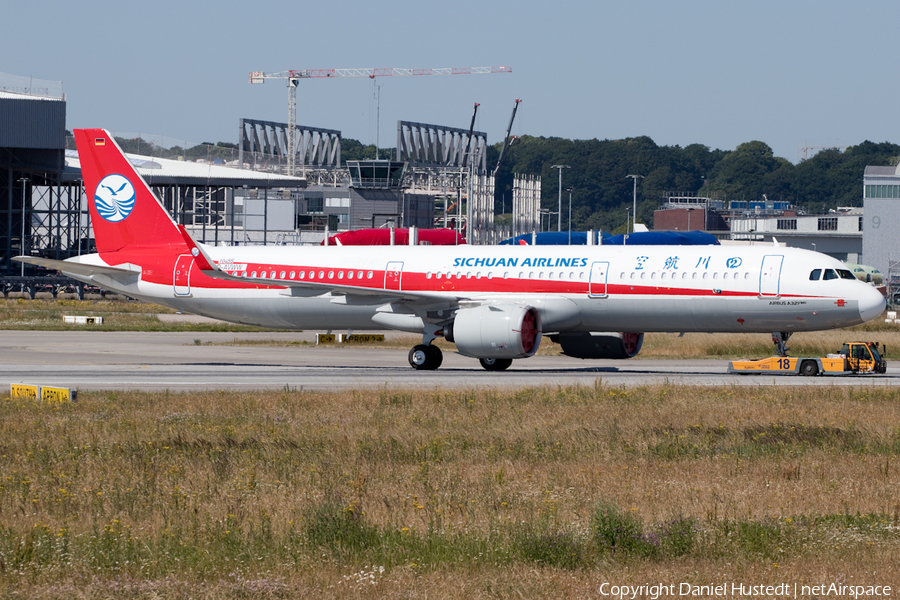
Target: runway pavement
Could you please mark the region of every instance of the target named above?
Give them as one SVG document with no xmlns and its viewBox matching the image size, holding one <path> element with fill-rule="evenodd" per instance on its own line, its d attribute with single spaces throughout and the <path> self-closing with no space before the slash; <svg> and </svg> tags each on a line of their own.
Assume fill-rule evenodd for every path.
<svg viewBox="0 0 900 600">
<path fill-rule="evenodd" d="M 711 386 L 829 385 L 888 386 L 900 385 L 900 371 L 889 366 L 887 376 L 841 377 L 814 377 L 759 375 L 728 375 L 726 360 L 586 360 L 541 356 L 515 361 L 509 371 L 485 372 L 476 360 L 445 351 L 442 368 L 434 372 L 414 371 L 407 363 L 407 351 L 358 347 L 315 347 L 225 346 L 205 344 L 251 339 L 311 340 L 315 332 L 293 333 L 185 333 L 0 331 L 0 383 L 6 391 L 13 382 L 76 388 L 80 390 L 136 390 L 259 389 L 336 389 L 381 387 L 422 388 L 511 388 L 529 386 L 593 385 L 599 378 L 607 385 L 630 387 L 662 383 Z"/>
</svg>

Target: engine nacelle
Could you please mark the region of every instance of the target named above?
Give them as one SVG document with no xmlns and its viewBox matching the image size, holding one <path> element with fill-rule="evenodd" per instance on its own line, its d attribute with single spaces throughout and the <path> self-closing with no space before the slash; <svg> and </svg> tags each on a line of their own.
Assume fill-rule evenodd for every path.
<svg viewBox="0 0 900 600">
<path fill-rule="evenodd" d="M 565 355 L 585 359 L 625 359 L 634 357 L 639 353 L 642 346 L 644 333 L 620 332 L 582 332 L 580 333 L 562 333 L 551 338 L 560 344 Z"/>
<path fill-rule="evenodd" d="M 505 358 L 510 359 L 530 357 L 536 352 L 539 346 L 542 331 L 540 313 L 535 307 L 526 305 L 504 304 L 489 304 L 471 308 L 460 309 L 451 325 L 445 328 L 444 333 L 447 340 L 455 343 L 460 354 L 475 358 Z"/>
</svg>

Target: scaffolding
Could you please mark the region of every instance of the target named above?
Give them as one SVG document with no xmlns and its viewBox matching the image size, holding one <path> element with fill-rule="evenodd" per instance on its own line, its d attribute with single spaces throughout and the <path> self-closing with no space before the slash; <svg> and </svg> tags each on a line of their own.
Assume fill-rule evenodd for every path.
<svg viewBox="0 0 900 600">
<path fill-rule="evenodd" d="M 512 220 L 512 230 L 510 238 L 524 234 L 541 231 L 540 216 L 540 202 L 541 184 L 539 176 L 530 175 L 514 174 Z"/>
</svg>

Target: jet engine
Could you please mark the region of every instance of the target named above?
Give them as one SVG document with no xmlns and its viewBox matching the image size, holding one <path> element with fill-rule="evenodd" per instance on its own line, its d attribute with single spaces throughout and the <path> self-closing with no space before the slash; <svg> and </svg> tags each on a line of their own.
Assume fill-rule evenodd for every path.
<svg viewBox="0 0 900 600">
<path fill-rule="evenodd" d="M 475 358 L 496 358 L 509 359 L 530 357 L 537 351 L 541 336 L 541 320 L 539 311 L 534 306 L 511 304 L 489 304 L 471 308 L 460 309 L 452 323 L 444 329 L 445 339 L 455 343 L 460 354 Z"/>
<path fill-rule="evenodd" d="M 563 353 L 568 356 L 585 359 L 625 359 L 634 357 L 638 354 L 642 346 L 644 334 L 629 332 L 620 333 L 614 332 L 581 332 L 579 333 L 561 333 L 550 338 L 562 346 Z"/>
</svg>

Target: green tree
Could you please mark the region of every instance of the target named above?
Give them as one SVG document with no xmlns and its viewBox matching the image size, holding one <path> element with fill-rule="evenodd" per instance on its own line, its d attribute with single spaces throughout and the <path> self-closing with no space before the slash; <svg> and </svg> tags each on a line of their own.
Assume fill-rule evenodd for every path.
<svg viewBox="0 0 900 600">
<path fill-rule="evenodd" d="M 732 199 L 758 200 L 765 194 L 773 199 L 790 193 L 790 182 L 793 165 L 785 159 L 774 157 L 771 147 L 760 141 L 753 141 L 740 144 L 733 152 L 727 153 L 712 170 L 708 184 L 708 190 L 722 192 Z"/>
</svg>

